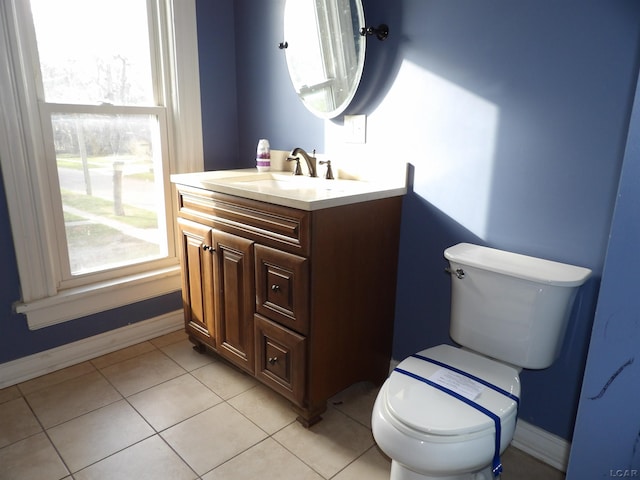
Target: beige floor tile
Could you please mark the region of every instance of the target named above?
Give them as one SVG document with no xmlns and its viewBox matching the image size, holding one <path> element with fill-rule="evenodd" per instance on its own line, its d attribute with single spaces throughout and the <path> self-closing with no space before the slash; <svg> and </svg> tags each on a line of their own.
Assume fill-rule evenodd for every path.
<svg viewBox="0 0 640 480">
<path fill-rule="evenodd" d="M 160 437 L 156 435 L 140 442 L 101 461 L 73 475 L 76 480 L 165 480 L 195 480 L 197 476 Z"/>
<path fill-rule="evenodd" d="M 0 449 L 0 480 L 20 480 L 24 479 L 51 480 L 59 480 L 70 474 L 47 437 L 44 433 L 39 433 L 4 448 Z"/>
<path fill-rule="evenodd" d="M 222 403 L 175 426 L 161 433 L 162 436 L 181 457 L 200 475 L 209 471 L 264 439 L 267 435 L 260 429 L 226 403 Z"/>
<path fill-rule="evenodd" d="M 41 431 L 42 429 L 39 423 L 24 399 L 22 397 L 0 404 L 0 448 L 23 439 Z"/>
<path fill-rule="evenodd" d="M 190 372 L 203 383 L 213 390 L 217 395 L 226 400 L 247 390 L 254 387 L 258 384 L 256 380 L 222 361 L 217 361 Z"/>
<path fill-rule="evenodd" d="M 22 393 L 26 395 L 40 389 L 50 387 L 57 384 L 86 374 L 95 371 L 95 367 L 89 362 L 82 362 L 82 363 L 65 368 L 36 378 L 19 384 L 18 386 Z"/>
<path fill-rule="evenodd" d="M 102 372 L 122 395 L 128 396 L 139 392 L 181 375 L 186 372 L 172 360 L 160 351 L 155 350 L 102 369 Z"/>
<path fill-rule="evenodd" d="M 193 345 L 189 340 L 185 339 L 159 348 L 171 358 L 183 368 L 188 371 L 194 370 L 215 361 L 214 357 L 207 353 L 198 353 L 193 349 Z"/>
<path fill-rule="evenodd" d="M 158 348 L 161 348 L 168 345 L 184 340 L 188 339 L 188 335 L 182 327 L 181 329 L 159 337 L 155 338 L 149 341 Z"/>
<path fill-rule="evenodd" d="M 122 398 L 120 394 L 112 387 L 98 371 L 94 370 L 88 374 L 70 379 L 36 391 L 26 396 L 28 402 L 45 428 L 51 427 L 114 402 Z"/>
<path fill-rule="evenodd" d="M 379 389 L 380 388 L 368 382 L 361 382 L 355 384 L 336 395 L 329 400 L 329 403 L 333 405 L 339 410 L 370 429 L 371 427 L 371 414 Z"/>
<path fill-rule="evenodd" d="M 323 415 L 323 420 L 307 430 L 297 422 L 295 422 L 275 434 L 273 438 L 326 478 L 330 478 L 345 467 L 372 446 L 374 442 L 370 430 L 333 408 L 329 408 Z"/>
<path fill-rule="evenodd" d="M 20 391 L 16 385 L 0 389 L 0 404 L 17 398 L 21 397 L 22 395 Z"/>
<path fill-rule="evenodd" d="M 185 374 L 132 396 L 127 399 L 139 413 L 159 432 L 205 410 L 221 402 L 221 398 L 216 395 L 191 375 Z"/>
<path fill-rule="evenodd" d="M 391 464 L 391 462 L 375 445 L 349 465 L 331 480 L 389 480 Z"/>
<path fill-rule="evenodd" d="M 69 421 L 48 430 L 49 436 L 72 473 L 77 471 L 112 454 L 154 434 L 153 430 L 135 410 L 126 401 L 122 400 L 115 403 Z"/>
<path fill-rule="evenodd" d="M 259 385 L 232 398 L 227 402 L 234 407 L 268 433 L 272 434 L 296 420 L 297 415 L 293 410 L 291 403 L 279 395 L 263 385 Z"/>
<path fill-rule="evenodd" d="M 370 384 L 359 383 L 331 398 L 323 421 L 307 430 L 294 421 L 295 414 L 287 401 L 251 377 L 213 356 L 194 353 L 181 330 L 27 382 L 0 390 L 0 480 L 71 480 L 67 467 L 76 471 L 75 480 L 143 480 L 147 478 L 190 480 L 202 475 L 202 480 L 321 480 L 385 480 L 389 479 L 390 461 L 375 445 L 370 430 L 370 413 L 378 390 Z M 510 446 L 502 457 L 504 466 L 503 480 L 564 480 L 564 474 Z M 56 425 L 41 433 L 40 418 L 47 424 Z M 126 401 L 116 387 L 129 396 Z M 162 432 L 157 435 L 151 425 Z"/>
<path fill-rule="evenodd" d="M 321 476 L 276 442 L 269 438 L 260 443 L 220 466 L 202 477 L 203 480 L 253 480 L 257 479 L 264 480 L 324 480 Z M 363 476 L 361 480 L 370 480 Z"/>
<path fill-rule="evenodd" d="M 143 342 L 100 356 L 90 361 L 97 369 L 102 369 L 115 364 L 135 357 L 154 350 L 157 348 L 152 343 L 148 342 Z"/>
</svg>

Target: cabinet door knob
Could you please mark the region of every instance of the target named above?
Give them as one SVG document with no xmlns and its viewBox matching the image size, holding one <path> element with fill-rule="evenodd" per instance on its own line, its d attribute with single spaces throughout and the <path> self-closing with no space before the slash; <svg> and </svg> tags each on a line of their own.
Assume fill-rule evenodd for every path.
<svg viewBox="0 0 640 480">
<path fill-rule="evenodd" d="M 274 284 L 271 286 L 271 290 L 275 292 L 276 292 L 280 291 L 280 286 L 276 284 Z"/>
<path fill-rule="evenodd" d="M 207 244 L 204 244 L 202 248 L 203 248 L 204 251 L 209 251 L 213 252 L 214 250 L 215 249 L 211 246 Z"/>
<path fill-rule="evenodd" d="M 277 356 L 275 357 L 270 357 L 268 358 L 268 362 L 270 365 L 274 365 L 278 361 L 278 357 Z"/>
</svg>

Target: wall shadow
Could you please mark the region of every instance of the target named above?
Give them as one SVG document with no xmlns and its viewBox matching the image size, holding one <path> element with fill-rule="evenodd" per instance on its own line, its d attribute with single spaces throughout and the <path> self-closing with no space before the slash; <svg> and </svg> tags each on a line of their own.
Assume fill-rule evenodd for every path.
<svg viewBox="0 0 640 480">
<path fill-rule="evenodd" d="M 350 114 L 364 114 L 368 115 L 375 110 L 388 93 L 394 82 L 402 63 L 402 44 L 406 40 L 402 32 L 403 16 L 403 2 L 382 2 L 370 0 L 363 0 L 366 26 L 377 26 L 383 23 L 389 25 L 389 35 L 386 40 L 380 41 L 374 36 L 367 37 L 366 51 L 364 69 L 361 81 L 355 96 L 345 113 Z M 343 115 L 336 119 L 337 123 L 342 121 Z"/>
<path fill-rule="evenodd" d="M 449 318 L 451 291 L 451 283 L 449 275 L 443 270 L 449 265 L 443 255 L 445 248 L 461 242 L 466 242 L 484 245 L 484 241 L 436 208 L 413 190 L 413 177 L 416 167 L 409 165 L 409 190 L 403 201 L 401 232 L 401 237 L 396 296 L 396 317 L 393 350 L 394 359 L 400 360 L 422 349 L 442 343 L 452 343 L 449 334 Z"/>
</svg>

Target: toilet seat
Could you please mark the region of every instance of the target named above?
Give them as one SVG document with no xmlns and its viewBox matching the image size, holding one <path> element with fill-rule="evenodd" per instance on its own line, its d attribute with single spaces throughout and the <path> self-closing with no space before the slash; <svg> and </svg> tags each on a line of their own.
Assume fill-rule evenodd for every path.
<svg viewBox="0 0 640 480">
<path fill-rule="evenodd" d="M 447 437 L 472 434 L 495 429 L 495 423 L 491 418 L 477 409 L 443 391 L 416 378 L 425 379 L 441 385 L 471 400 L 478 405 L 491 412 L 503 422 L 517 414 L 518 399 L 520 395 L 520 384 L 517 369 L 468 351 L 448 345 L 440 345 L 422 351 L 402 361 L 392 373 L 385 384 L 384 393 L 386 408 L 395 421 L 412 430 L 433 436 Z M 457 372 L 463 372 L 477 378 L 477 382 Z"/>
</svg>

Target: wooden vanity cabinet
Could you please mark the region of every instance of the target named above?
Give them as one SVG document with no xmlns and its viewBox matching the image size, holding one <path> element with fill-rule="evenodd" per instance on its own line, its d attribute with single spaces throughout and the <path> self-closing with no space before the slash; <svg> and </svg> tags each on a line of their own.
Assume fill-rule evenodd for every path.
<svg viewBox="0 0 640 480">
<path fill-rule="evenodd" d="M 309 211 L 305 211 L 177 184 L 178 227 L 182 240 L 183 299 L 186 330 L 192 342 L 202 351 L 208 348 L 238 366 L 290 400 L 299 414 L 298 420 L 308 426 L 319 420 L 329 398 L 355 382 L 367 380 L 379 384 L 387 377 L 391 353 L 402 196 Z"/>
</svg>

